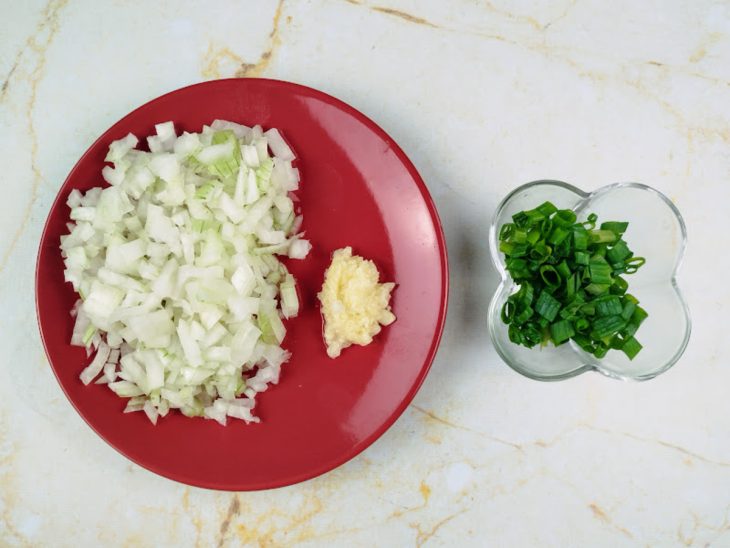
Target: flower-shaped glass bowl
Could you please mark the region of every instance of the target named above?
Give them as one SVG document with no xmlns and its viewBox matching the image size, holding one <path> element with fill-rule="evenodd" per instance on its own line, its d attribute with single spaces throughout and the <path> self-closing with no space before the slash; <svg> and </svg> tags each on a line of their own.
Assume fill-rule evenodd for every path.
<svg viewBox="0 0 730 548">
<path fill-rule="evenodd" d="M 490 228 L 490 253 L 502 279 L 489 307 L 489 328 L 492 341 L 501 358 L 516 371 L 530 378 L 541 380 L 561 380 L 592 370 L 620 379 L 648 380 L 665 371 L 677 362 L 687 346 L 691 329 L 689 311 L 677 285 L 676 274 L 682 259 L 686 243 L 686 229 L 680 213 L 666 196 L 646 185 L 635 183 L 618 183 L 587 193 L 567 183 L 549 180 L 542 180 L 526 184 L 511 192 L 498 207 Z M 649 315 L 635 335 L 644 347 L 632 361 L 622 351 L 612 350 L 601 360 L 585 352 L 572 342 L 556 347 L 551 345 L 529 349 L 509 341 L 507 325 L 501 320 L 500 313 L 507 297 L 518 289 L 506 270 L 503 255 L 499 250 L 498 234 L 500 226 L 510 221 L 514 213 L 535 207 L 548 200 L 561 209 L 573 209 L 582 221 L 591 213 L 596 213 L 599 223 L 606 221 L 629 221 L 629 227 L 624 238 L 636 255 L 646 257 L 646 263 L 634 274 L 626 276 L 630 293 L 636 296 Z"/>
</svg>

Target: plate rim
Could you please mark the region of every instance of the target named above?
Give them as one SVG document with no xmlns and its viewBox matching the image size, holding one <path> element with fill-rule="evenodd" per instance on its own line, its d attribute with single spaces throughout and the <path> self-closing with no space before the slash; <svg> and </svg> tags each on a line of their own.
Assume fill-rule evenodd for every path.
<svg viewBox="0 0 730 548">
<path fill-rule="evenodd" d="M 212 490 L 242 492 L 276 489 L 300 483 L 320 476 L 338 468 L 356 457 L 372 445 L 390 429 L 406 410 L 423 384 L 436 357 L 444 331 L 448 309 L 450 278 L 447 246 L 443 226 L 434 201 L 424 181 L 410 159 L 392 137 L 370 118 L 341 99 L 312 87 L 285 80 L 266 78 L 222 78 L 195 83 L 172 90 L 143 103 L 119 119 L 102 132 L 100 136 L 91 143 L 75 163 L 60 186 L 51 205 L 48 209 L 38 245 L 34 275 L 34 297 L 37 323 L 43 348 L 49 365 L 58 384 L 76 412 L 98 437 L 126 459 L 155 474 L 179 483 Z M 67 391 L 53 363 L 46 340 L 42 323 L 39 299 L 39 281 L 40 261 L 51 218 L 51 213 L 59 206 L 63 190 L 95 147 L 107 138 L 108 134 L 138 112 L 173 95 L 196 88 L 212 86 L 233 82 L 239 84 L 251 81 L 260 82 L 299 91 L 318 98 L 355 118 L 390 146 L 415 183 L 428 210 L 435 233 L 442 276 L 436 329 L 433 334 L 426 358 L 415 382 L 386 420 L 369 435 L 346 451 L 317 467 L 313 467 L 307 471 L 287 476 L 275 481 L 251 482 L 245 486 L 235 483 L 224 484 L 213 481 L 202 480 L 169 473 L 163 467 L 141 462 L 113 443 L 94 426 L 80 410 Z"/>
</svg>

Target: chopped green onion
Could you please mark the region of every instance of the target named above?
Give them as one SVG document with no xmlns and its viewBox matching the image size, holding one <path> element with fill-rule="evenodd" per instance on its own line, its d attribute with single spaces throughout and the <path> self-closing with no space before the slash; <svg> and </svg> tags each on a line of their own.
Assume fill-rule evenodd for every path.
<svg viewBox="0 0 730 548">
<path fill-rule="evenodd" d="M 570 320 L 574 320 L 580 316 L 581 310 L 581 306 L 582 306 L 580 302 L 573 302 L 562 308 L 559 313 L 561 318 Z"/>
<path fill-rule="evenodd" d="M 582 226 L 587 230 L 594 230 L 597 219 L 597 215 L 593 213 L 592 213 L 588 215 L 587 220 L 586 222 L 582 223 Z"/>
<path fill-rule="evenodd" d="M 539 270 L 540 276 L 545 284 L 549 288 L 556 288 L 560 285 L 561 281 L 560 276 L 557 271 L 553 266 L 545 265 L 541 266 Z"/>
<path fill-rule="evenodd" d="M 636 323 L 640 325 L 648 316 L 648 313 L 641 307 L 637 306 L 633 313 L 631 317 L 631 321 Z"/>
<path fill-rule="evenodd" d="M 513 242 L 519 244 L 525 244 L 527 241 L 527 231 L 523 229 L 517 229 L 513 231 L 512 238 Z"/>
<path fill-rule="evenodd" d="M 571 299 L 578 289 L 577 274 L 571 274 L 566 283 L 566 296 Z"/>
<path fill-rule="evenodd" d="M 508 301 L 504 303 L 501 313 L 501 319 L 505 324 L 509 324 L 512 320 L 514 316 L 515 311 L 515 307 L 514 303 L 508 300 Z"/>
<path fill-rule="evenodd" d="M 529 278 L 532 275 L 528 269 L 526 261 L 521 259 L 512 259 L 507 261 L 507 268 L 511 275 L 513 279 Z"/>
<path fill-rule="evenodd" d="M 560 210 L 555 212 L 553 219 L 554 225 L 561 227 L 571 227 L 576 221 L 576 214 L 571 210 Z"/>
<path fill-rule="evenodd" d="M 618 295 L 623 295 L 627 291 L 628 287 L 628 282 L 623 278 L 619 276 L 615 276 L 613 279 L 613 284 L 610 289 L 611 293 Z"/>
<path fill-rule="evenodd" d="M 626 266 L 624 272 L 631 274 L 635 273 L 639 268 L 645 264 L 646 260 L 642 257 L 633 257 L 626 262 Z"/>
<path fill-rule="evenodd" d="M 502 242 L 510 238 L 515 228 L 515 225 L 511 223 L 506 223 L 500 228 L 500 232 L 499 236 L 500 242 Z"/>
<path fill-rule="evenodd" d="M 590 302 L 588 303 L 582 304 L 580 308 L 581 311 L 584 315 L 591 316 L 595 315 L 595 304 L 594 302 Z"/>
<path fill-rule="evenodd" d="M 556 257 L 568 257 L 570 253 L 571 249 L 571 242 L 569 237 L 560 242 L 555 248 L 554 253 Z"/>
<path fill-rule="evenodd" d="M 521 325 L 525 323 L 533 316 L 534 310 L 529 306 L 525 306 L 521 312 L 514 317 L 513 323 L 517 325 Z"/>
<path fill-rule="evenodd" d="M 627 229 L 630 223 L 626 222 L 605 222 L 600 225 L 600 230 L 606 230 L 611 231 L 619 235 L 623 234 Z"/>
<path fill-rule="evenodd" d="M 593 295 L 601 295 L 604 293 L 608 292 L 610 288 L 610 284 L 601 284 L 591 283 L 585 287 L 585 291 Z"/>
<path fill-rule="evenodd" d="M 611 248 L 607 250 L 606 257 L 611 264 L 612 264 L 624 261 L 626 259 L 631 257 L 632 253 L 625 242 L 622 240 L 618 240 Z"/>
<path fill-rule="evenodd" d="M 607 230 L 591 230 L 589 234 L 591 243 L 611 243 L 616 242 L 618 238 L 615 232 Z"/>
<path fill-rule="evenodd" d="M 564 259 L 560 264 L 557 265 L 556 269 L 562 278 L 566 280 L 571 277 L 572 273 L 570 268 Z"/>
<path fill-rule="evenodd" d="M 523 331 L 523 340 L 527 347 L 532 347 L 543 342 L 542 330 L 533 325 L 527 325 Z"/>
<path fill-rule="evenodd" d="M 632 336 L 625 340 L 621 349 L 631 361 L 638 353 L 643 348 L 641 344 Z"/>
<path fill-rule="evenodd" d="M 526 215 L 528 223 L 532 224 L 536 222 L 544 220 L 547 216 L 537 209 L 533 210 L 527 211 L 522 212 Z"/>
<path fill-rule="evenodd" d="M 528 251 L 528 246 L 524 243 L 514 243 L 502 242 L 500 245 L 500 251 L 511 257 L 521 257 L 526 255 Z"/>
<path fill-rule="evenodd" d="M 536 303 L 535 308 L 538 313 L 549 321 L 553 321 L 560 310 L 561 306 L 559 301 L 546 291 L 542 291 Z"/>
<path fill-rule="evenodd" d="M 537 228 L 533 228 L 528 232 L 527 237 L 527 243 L 534 246 L 540 239 L 541 235 L 541 231 Z"/>
<path fill-rule="evenodd" d="M 511 222 L 503 224 L 499 231 L 499 250 L 504 253 L 507 271 L 518 285 L 518 291 L 509 296 L 501 311 L 501 319 L 507 325 L 510 341 L 530 348 L 550 342 L 558 346 L 572 339 L 576 346 L 600 359 L 610 350 L 623 350 L 630 359 L 642 348 L 633 337 L 648 314 L 628 292 L 628 282 L 623 275 L 635 273 L 645 262 L 644 257 L 635 257 L 623 236 L 630 224 L 611 220 L 603 223 L 596 229 L 598 217 L 591 213 L 585 222 L 577 222 L 576 213 L 568 209 L 559 210 L 549 201 L 533 209 L 514 213 Z"/>
<path fill-rule="evenodd" d="M 623 307 L 619 298 L 614 295 L 601 296 L 595 300 L 596 312 L 597 316 L 604 316 L 621 315 L 623 311 Z"/>
<path fill-rule="evenodd" d="M 560 320 L 560 321 L 553 323 L 550 328 L 552 339 L 555 345 L 561 344 L 575 335 L 575 331 L 570 321 L 566 320 Z"/>
<path fill-rule="evenodd" d="M 595 284 L 612 284 L 612 279 L 611 275 L 612 273 L 611 266 L 606 263 L 605 259 L 599 257 L 597 258 L 591 258 L 589 265 L 589 269 L 591 282 Z"/>
<path fill-rule="evenodd" d="M 557 245 L 564 241 L 564 240 L 572 233 L 565 228 L 554 224 L 553 228 L 547 240 L 548 243 L 552 245 Z"/>
<path fill-rule="evenodd" d="M 574 261 L 579 265 L 588 266 L 590 262 L 590 257 L 589 253 L 580 251 L 576 251 L 574 255 Z"/>
<path fill-rule="evenodd" d="M 584 351 L 588 353 L 593 354 L 595 350 L 595 345 L 592 343 L 590 338 L 582 334 L 582 331 L 578 331 L 573 337 L 572 340 Z"/>
<path fill-rule="evenodd" d="M 600 339 L 604 339 L 612 336 L 619 332 L 626 324 L 626 321 L 619 315 L 615 316 L 608 316 L 597 318 L 593 324 L 593 333 L 595 338 Z"/>
<path fill-rule="evenodd" d="M 548 218 L 552 215 L 558 211 L 557 207 L 550 202 L 546 201 L 535 209 L 544 215 L 544 217 Z"/>
<path fill-rule="evenodd" d="M 573 228 L 573 236 L 574 248 L 577 250 L 584 251 L 588 248 L 589 240 L 589 234 L 587 230 L 583 226 L 579 225 L 575 225 Z"/>
<path fill-rule="evenodd" d="M 574 327 L 577 332 L 582 333 L 586 331 L 590 328 L 590 322 L 588 319 L 584 318 L 578 318 L 575 322 Z"/>
<path fill-rule="evenodd" d="M 522 227 L 527 226 L 529 222 L 529 218 L 526 212 L 522 211 L 514 214 L 512 218 L 514 223 L 517 227 Z"/>
<path fill-rule="evenodd" d="M 523 344 L 523 337 L 522 330 L 518 327 L 513 324 L 509 326 L 508 332 L 508 336 L 510 341 L 516 344 Z M 527 344 L 524 345 L 529 347 Z"/>
<path fill-rule="evenodd" d="M 621 350 L 624 344 L 624 340 L 618 335 L 615 335 L 609 342 L 608 346 L 612 349 L 617 350 Z"/>
<path fill-rule="evenodd" d="M 539 225 L 540 232 L 542 236 L 546 236 L 549 235 L 552 230 L 553 224 L 551 220 L 549 219 L 545 219 L 547 220 L 542 221 Z"/>
<path fill-rule="evenodd" d="M 534 296 L 534 287 L 529 283 L 527 282 L 522 285 L 518 294 L 519 301 L 522 306 L 529 306 L 532 304 Z"/>
<path fill-rule="evenodd" d="M 540 242 L 533 246 L 529 253 L 529 257 L 531 260 L 540 264 L 544 262 L 549 258 L 552 253 L 552 248 L 544 243 Z"/>
<path fill-rule="evenodd" d="M 609 349 L 609 347 L 603 344 L 597 344 L 593 353 L 594 356 L 599 359 L 604 358 L 607 353 Z"/>
<path fill-rule="evenodd" d="M 630 320 L 637 306 L 634 302 L 624 299 L 624 303 L 622 307 L 621 315 L 624 320 Z"/>
</svg>

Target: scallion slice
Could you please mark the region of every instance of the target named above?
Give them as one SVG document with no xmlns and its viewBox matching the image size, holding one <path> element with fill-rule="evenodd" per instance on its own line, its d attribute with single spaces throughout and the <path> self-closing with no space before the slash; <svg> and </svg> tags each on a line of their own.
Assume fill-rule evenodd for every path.
<svg viewBox="0 0 730 548">
<path fill-rule="evenodd" d="M 570 321 L 566 320 L 560 320 L 560 321 L 553 323 L 550 328 L 552 339 L 556 346 L 565 342 L 575 335 L 575 331 Z"/>
<path fill-rule="evenodd" d="M 537 313 L 552 322 L 555 319 L 559 312 L 561 307 L 560 302 L 556 299 L 547 291 L 542 291 L 539 296 L 535 306 Z"/>
<path fill-rule="evenodd" d="M 625 340 L 621 349 L 627 356 L 631 360 L 636 356 L 643 347 L 633 336 Z"/>
</svg>

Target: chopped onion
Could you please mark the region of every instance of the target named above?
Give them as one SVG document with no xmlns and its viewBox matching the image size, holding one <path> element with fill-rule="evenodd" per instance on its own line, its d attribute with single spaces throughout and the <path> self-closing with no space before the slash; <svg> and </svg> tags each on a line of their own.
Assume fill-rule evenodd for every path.
<svg viewBox="0 0 730 548">
<path fill-rule="evenodd" d="M 312 245 L 300 234 L 301 217 L 294 208 L 300 173 L 290 164 L 296 157 L 278 130 L 250 127 L 217 119 L 200 133 L 177 134 L 172 121 L 155 125 L 155 134 L 146 138 L 150 153 L 136 149 L 140 139 L 131 134 L 110 144 L 102 177 L 110 186 L 93 188 L 85 193 L 73 189 L 66 201 L 71 210 L 67 234 L 60 238 L 66 278 L 81 297 L 71 312 L 75 319 L 71 342 L 95 356 L 79 376 L 84 384 L 105 384 L 117 395 L 128 400 L 125 412 L 143 411 L 153 425 L 171 409 L 179 409 L 186 417 L 203 416 L 225 425 L 229 416 L 250 423 L 260 422 L 253 412 L 256 394 L 277 383 L 289 353 L 280 346 L 287 332 L 281 318 L 296 317 L 300 308 L 295 279 L 277 257 L 305 259 Z"/>
</svg>

